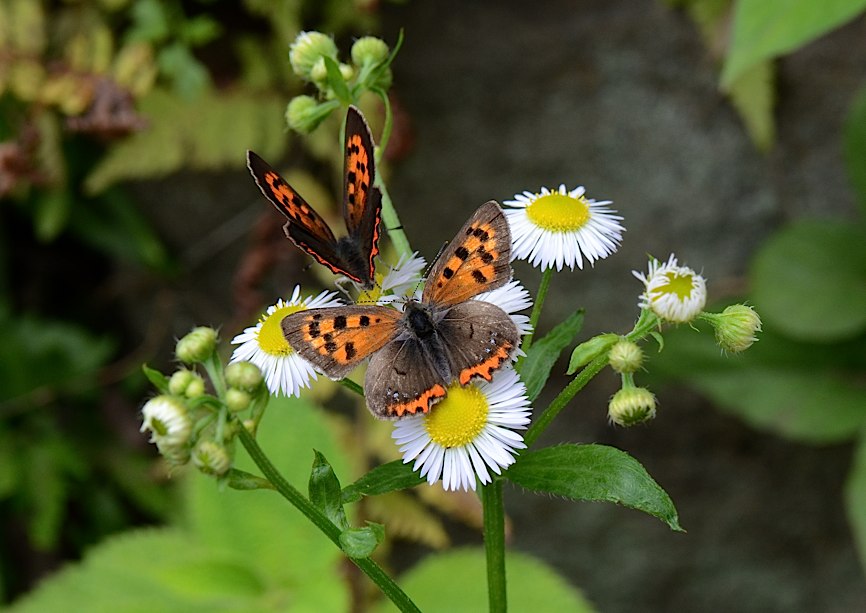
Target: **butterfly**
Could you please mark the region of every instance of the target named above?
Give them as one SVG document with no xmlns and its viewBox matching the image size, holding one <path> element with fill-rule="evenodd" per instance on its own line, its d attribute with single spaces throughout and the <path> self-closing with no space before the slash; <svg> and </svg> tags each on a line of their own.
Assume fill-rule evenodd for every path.
<svg viewBox="0 0 866 613">
<path fill-rule="evenodd" d="M 429 412 L 433 404 L 446 396 L 448 386 L 455 380 L 465 386 L 474 376 L 490 380 L 497 369 L 509 362 L 518 348 L 520 333 L 508 314 L 496 305 L 471 298 L 481 293 L 500 287 L 511 279 L 511 235 L 504 213 L 495 201 L 489 201 L 476 211 L 437 258 L 425 283 L 420 300 L 409 300 L 402 311 L 388 306 L 360 304 L 300 311 L 286 316 L 281 323 L 283 334 L 290 345 L 305 359 L 332 378 L 343 378 L 366 357 L 371 356 L 364 387 L 368 408 L 377 418 L 392 419 Z"/>
<path fill-rule="evenodd" d="M 374 258 L 379 253 L 378 242 L 380 235 L 381 207 L 381 193 L 378 187 L 374 187 L 375 167 L 373 143 L 369 127 L 360 111 L 355 106 L 350 106 L 346 117 L 343 199 L 343 215 L 349 235 L 337 239 L 323 218 L 270 166 L 254 152 L 247 151 L 247 166 L 262 193 L 288 220 L 283 229 L 287 237 L 299 248 L 336 274 L 343 275 L 365 289 L 374 287 Z"/>
</svg>

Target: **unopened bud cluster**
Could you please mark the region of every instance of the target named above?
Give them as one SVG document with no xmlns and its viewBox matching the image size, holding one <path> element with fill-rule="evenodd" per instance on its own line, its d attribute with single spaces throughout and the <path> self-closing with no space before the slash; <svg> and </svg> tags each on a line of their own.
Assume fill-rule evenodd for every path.
<svg viewBox="0 0 866 613">
<path fill-rule="evenodd" d="M 260 409 L 268 399 L 260 368 L 248 362 L 233 363 L 223 370 L 216 353 L 218 340 L 217 331 L 199 326 L 178 341 L 175 351 L 177 359 L 187 365 L 177 370 L 169 378 L 151 371 L 150 377 L 161 393 L 146 402 L 142 409 L 142 432 L 147 431 L 160 453 L 172 467 L 190 463 L 206 474 L 221 478 L 231 470 L 235 435 L 243 426 L 254 430 L 261 415 Z M 202 368 L 210 378 L 214 394 L 209 391 L 204 378 L 195 368 Z"/>
<path fill-rule="evenodd" d="M 384 93 L 391 87 L 392 73 L 389 65 L 390 50 L 385 42 L 376 37 L 368 36 L 357 39 L 350 50 L 351 63 L 341 62 L 336 44 L 330 36 L 316 31 L 300 32 L 289 48 L 289 60 L 293 70 L 300 78 L 313 84 L 319 92 L 317 97 L 302 95 L 292 99 L 286 110 L 286 119 L 290 128 L 302 133 L 310 133 L 333 111 L 341 106 L 341 98 L 349 91 L 351 100 L 342 99 L 342 103 L 355 103 L 362 92 L 369 91 Z"/>
</svg>

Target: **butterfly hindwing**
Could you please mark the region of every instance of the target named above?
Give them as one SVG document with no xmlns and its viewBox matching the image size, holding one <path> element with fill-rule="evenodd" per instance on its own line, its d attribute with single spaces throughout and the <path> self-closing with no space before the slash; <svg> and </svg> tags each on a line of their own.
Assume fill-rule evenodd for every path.
<svg viewBox="0 0 866 613">
<path fill-rule="evenodd" d="M 402 314 L 395 309 L 376 305 L 353 305 L 336 307 L 303 310 L 286 316 L 281 323 L 283 334 L 291 347 L 302 357 L 330 377 L 336 379 L 344 378 L 364 359 L 380 349 L 393 338 Z"/>
<path fill-rule="evenodd" d="M 433 403 L 446 395 L 447 382 L 443 381 L 434 364 L 429 360 L 423 344 L 414 338 L 401 338 L 387 344 L 371 358 L 365 378 L 365 398 L 369 409 L 379 419 L 396 419 L 410 415 L 428 413 Z"/>
<path fill-rule="evenodd" d="M 462 385 L 466 385 L 473 377 L 478 376 L 490 381 L 495 371 L 508 362 L 517 350 L 520 336 L 518 328 L 507 313 L 497 306 L 480 300 L 470 300 L 450 307 L 437 327 L 438 335 L 449 363 L 449 367 L 453 377 Z"/>
<path fill-rule="evenodd" d="M 452 305 L 467 301 L 477 294 L 497 288 L 508 282 L 511 277 L 511 238 L 508 223 L 499 205 L 494 201 L 489 201 L 478 209 L 457 234 L 454 239 L 438 257 L 427 279 L 423 293 L 423 301 L 443 305 Z"/>
</svg>

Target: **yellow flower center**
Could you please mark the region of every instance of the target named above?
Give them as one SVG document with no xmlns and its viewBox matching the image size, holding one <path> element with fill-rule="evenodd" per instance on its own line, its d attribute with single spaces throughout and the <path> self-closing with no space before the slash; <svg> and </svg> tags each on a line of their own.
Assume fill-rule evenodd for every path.
<svg viewBox="0 0 866 613">
<path fill-rule="evenodd" d="M 447 397 L 435 406 L 425 420 L 425 428 L 432 441 L 445 448 L 459 447 L 472 442 L 482 431 L 487 422 L 487 418 L 489 407 L 487 399 L 477 386 L 473 385 L 462 387 L 457 384 L 449 386 Z"/>
<path fill-rule="evenodd" d="M 676 271 L 671 271 L 664 274 L 667 282 L 657 287 L 653 292 L 655 300 L 662 298 L 666 294 L 673 294 L 681 301 L 687 300 L 691 295 L 694 288 L 694 279 L 692 273 L 680 273 Z"/>
<path fill-rule="evenodd" d="M 586 199 L 582 196 L 575 197 L 565 194 L 553 193 L 538 197 L 526 209 L 528 217 L 533 224 L 548 231 L 564 233 L 577 230 L 586 224 L 590 217 L 590 211 Z"/>
<path fill-rule="evenodd" d="M 270 355 L 277 357 L 286 357 L 294 351 L 285 338 L 282 331 L 281 322 L 284 317 L 295 312 L 306 309 L 305 305 L 296 305 L 290 306 L 286 305 L 277 309 L 271 314 L 262 317 L 262 324 L 257 334 L 257 341 L 261 350 Z"/>
</svg>

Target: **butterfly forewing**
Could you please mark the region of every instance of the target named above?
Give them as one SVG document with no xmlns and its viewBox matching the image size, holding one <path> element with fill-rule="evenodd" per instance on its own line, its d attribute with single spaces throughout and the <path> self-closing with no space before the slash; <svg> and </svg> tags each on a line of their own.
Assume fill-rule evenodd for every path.
<svg viewBox="0 0 866 613">
<path fill-rule="evenodd" d="M 355 305 L 349 306 L 304 310 L 286 316 L 281 323 L 283 334 L 291 347 L 300 355 L 330 377 L 336 379 L 344 378 L 362 360 L 380 349 L 393 338 L 402 314 L 395 309 L 376 305 Z"/>
<path fill-rule="evenodd" d="M 427 279 L 423 293 L 423 301 L 443 305 L 451 305 L 463 302 L 482 292 L 492 290 L 506 283 L 511 277 L 510 255 L 511 241 L 509 226 L 503 213 L 496 201 L 489 201 L 478 209 L 457 234 L 454 239 L 438 257 Z"/>
</svg>

